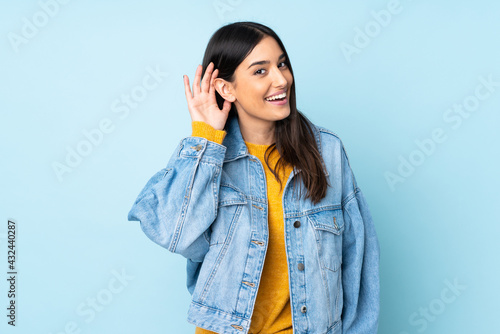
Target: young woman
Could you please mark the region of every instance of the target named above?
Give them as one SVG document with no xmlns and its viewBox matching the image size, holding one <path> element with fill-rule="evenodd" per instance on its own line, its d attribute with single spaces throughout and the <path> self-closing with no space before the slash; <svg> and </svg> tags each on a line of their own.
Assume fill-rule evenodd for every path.
<svg viewBox="0 0 500 334">
<path fill-rule="evenodd" d="M 379 311 L 379 245 L 369 208 L 353 174 L 342 142 L 336 134 L 312 123 L 297 109 L 294 77 L 289 57 L 281 40 L 269 27 L 253 22 L 237 22 L 223 27 L 214 33 L 207 46 L 202 65 L 197 67 L 192 92 L 188 77 L 184 76 L 185 93 L 192 122 L 192 135 L 182 139 L 165 167 L 152 176 L 138 196 L 128 216 L 129 220 L 139 221 L 143 231 L 151 240 L 172 252 L 187 258 L 187 287 L 192 297 L 187 320 L 196 326 L 196 333 L 291 333 L 329 334 L 334 333 L 360 334 L 377 332 Z"/>
</svg>

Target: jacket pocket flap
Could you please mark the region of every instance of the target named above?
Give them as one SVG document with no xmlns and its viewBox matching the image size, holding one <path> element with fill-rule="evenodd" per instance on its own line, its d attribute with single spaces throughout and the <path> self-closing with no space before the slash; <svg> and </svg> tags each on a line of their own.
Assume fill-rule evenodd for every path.
<svg viewBox="0 0 500 334">
<path fill-rule="evenodd" d="M 314 227 L 319 230 L 324 230 L 339 235 L 343 232 L 344 226 L 343 213 L 341 209 L 337 209 L 335 210 L 324 210 L 320 212 L 312 214 L 308 216 Z"/>
<path fill-rule="evenodd" d="M 247 203 L 246 196 L 242 192 L 231 186 L 227 185 L 220 185 L 219 192 L 218 206 L 220 207 L 222 206 L 240 204 L 245 204 Z"/>
</svg>

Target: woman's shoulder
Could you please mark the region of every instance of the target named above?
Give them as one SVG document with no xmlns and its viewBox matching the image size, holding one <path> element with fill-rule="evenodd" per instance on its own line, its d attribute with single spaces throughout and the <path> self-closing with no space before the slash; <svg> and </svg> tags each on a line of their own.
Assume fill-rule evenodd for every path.
<svg viewBox="0 0 500 334">
<path fill-rule="evenodd" d="M 327 160 L 331 159 L 336 160 L 341 159 L 345 159 L 348 165 L 350 164 L 346 149 L 344 144 L 342 140 L 338 134 L 330 129 L 326 127 L 315 124 L 313 124 L 316 131 L 316 134 L 319 138 L 320 151 L 323 158 Z"/>
<path fill-rule="evenodd" d="M 325 127 L 321 126 L 315 124 L 315 126 L 318 130 L 320 132 L 329 135 L 333 136 L 340 140 L 340 139 L 339 135 L 335 132 Z"/>
<path fill-rule="evenodd" d="M 323 145 L 343 146 L 342 140 L 338 134 L 330 129 L 323 126 L 321 126 L 311 122 L 312 126 L 315 128 L 316 136 L 319 136 L 320 142 Z"/>
</svg>

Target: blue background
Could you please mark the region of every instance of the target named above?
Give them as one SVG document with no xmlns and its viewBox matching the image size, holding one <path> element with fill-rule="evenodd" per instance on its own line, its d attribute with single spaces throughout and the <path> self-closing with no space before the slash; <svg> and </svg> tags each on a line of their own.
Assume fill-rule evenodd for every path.
<svg viewBox="0 0 500 334">
<path fill-rule="evenodd" d="M 249 19 L 271 26 L 283 40 L 294 68 L 298 108 L 314 122 L 336 132 L 344 142 L 355 176 L 369 203 L 381 245 L 381 296 L 380 333 L 489 333 L 498 331 L 499 265 L 499 204 L 500 46 L 498 42 L 500 3 L 496 1 L 275 1 L 224 0 L 216 1 L 142 1 L 100 2 L 69 1 L 56 7 L 53 1 L 0 2 L 0 108 L 1 112 L 0 235 L 0 333 L 194 333 L 194 326 L 186 321 L 190 296 L 185 286 L 185 259 L 154 244 L 143 234 L 137 222 L 127 222 L 127 212 L 148 178 L 165 165 L 181 139 L 192 133 L 181 75 L 188 74 L 191 83 L 211 34 L 226 23 Z M 7 219 L 17 221 L 17 327 L 7 326 Z M 59 178 L 53 164 L 64 163 L 69 152 L 79 147 L 89 153 Z M 123 94 L 147 92 L 134 108 L 115 113 Z M 392 187 L 386 173 L 397 174 L 402 159 L 414 161 L 413 170 Z M 86 146 L 84 131 L 95 132 L 104 121 L 107 131 L 95 145 Z M 140 90 L 149 69 L 162 72 L 154 90 Z M 426 152 L 417 143 L 431 140 L 433 131 L 441 131 L 443 139 Z M 470 116 L 460 118 L 449 108 L 469 102 Z M 396 12 L 383 25 L 375 20 L 376 13 L 389 8 Z M 348 45 L 358 48 L 350 56 L 341 50 Z M 482 78 L 495 82 L 488 91 L 481 83 Z M 488 96 L 482 100 L 475 99 L 476 89 Z M 363 39 L 360 30 L 372 36 Z"/>
</svg>

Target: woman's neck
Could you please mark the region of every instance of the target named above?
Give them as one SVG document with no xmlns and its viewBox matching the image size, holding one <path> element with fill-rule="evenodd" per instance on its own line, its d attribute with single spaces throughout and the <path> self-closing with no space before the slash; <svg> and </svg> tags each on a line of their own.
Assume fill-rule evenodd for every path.
<svg viewBox="0 0 500 334">
<path fill-rule="evenodd" d="M 249 122 L 239 120 L 240 131 L 245 142 L 246 142 L 258 145 L 272 145 L 275 141 L 274 137 L 275 127 L 275 122 L 263 123 L 256 125 L 250 125 Z"/>
</svg>

